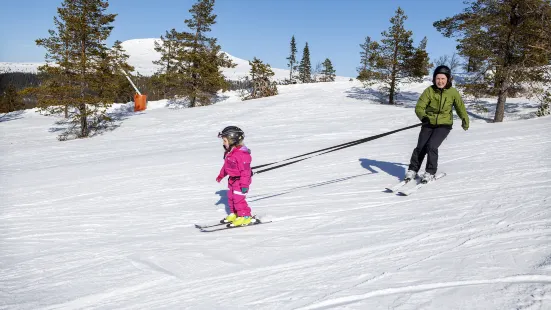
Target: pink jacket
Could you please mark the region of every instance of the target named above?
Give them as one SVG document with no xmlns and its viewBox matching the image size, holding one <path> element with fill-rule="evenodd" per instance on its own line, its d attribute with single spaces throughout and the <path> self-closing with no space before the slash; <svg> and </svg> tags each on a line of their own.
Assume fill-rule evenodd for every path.
<svg viewBox="0 0 551 310">
<path fill-rule="evenodd" d="M 219 173 L 219 178 L 222 178 L 228 175 L 231 177 L 239 177 L 239 181 L 240 187 L 249 187 L 251 183 L 251 178 L 252 174 L 251 165 L 252 158 L 250 154 L 252 152 L 245 146 L 239 146 L 232 148 L 225 156 L 224 164 Z"/>
</svg>

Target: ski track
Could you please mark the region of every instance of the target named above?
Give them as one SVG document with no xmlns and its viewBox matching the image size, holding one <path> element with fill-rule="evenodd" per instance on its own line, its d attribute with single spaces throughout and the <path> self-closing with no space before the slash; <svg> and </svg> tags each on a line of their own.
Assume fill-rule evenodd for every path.
<svg viewBox="0 0 551 310">
<path fill-rule="evenodd" d="M 427 284 L 397 288 L 391 288 L 373 291 L 364 295 L 354 296 L 330 300 L 309 307 L 297 308 L 302 310 L 332 308 L 330 307 L 340 306 L 366 299 L 379 296 L 397 294 L 410 293 L 454 287 L 465 286 L 490 284 L 507 283 L 551 283 L 551 276 L 545 276 L 532 275 L 528 276 L 520 276 L 474 281 L 461 281 L 442 283 Z"/>
</svg>

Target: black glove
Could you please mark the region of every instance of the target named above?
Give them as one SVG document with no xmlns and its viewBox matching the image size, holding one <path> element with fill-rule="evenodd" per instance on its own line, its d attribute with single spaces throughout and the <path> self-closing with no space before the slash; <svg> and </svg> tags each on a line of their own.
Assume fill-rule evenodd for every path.
<svg viewBox="0 0 551 310">
<path fill-rule="evenodd" d="M 430 125 L 430 119 L 426 116 L 421 119 L 423 120 L 421 120 L 423 125 Z"/>
</svg>

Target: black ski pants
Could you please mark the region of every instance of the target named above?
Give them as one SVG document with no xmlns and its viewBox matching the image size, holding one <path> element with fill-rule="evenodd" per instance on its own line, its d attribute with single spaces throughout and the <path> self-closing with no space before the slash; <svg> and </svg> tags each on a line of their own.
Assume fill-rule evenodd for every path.
<svg viewBox="0 0 551 310">
<path fill-rule="evenodd" d="M 438 149 L 442 143 L 451 131 L 451 127 L 436 127 L 434 128 L 423 126 L 420 132 L 417 146 L 413 151 L 410 162 L 409 169 L 418 172 L 426 155 L 428 155 L 426 167 L 425 171 L 434 174 L 436 173 L 438 164 Z"/>
</svg>

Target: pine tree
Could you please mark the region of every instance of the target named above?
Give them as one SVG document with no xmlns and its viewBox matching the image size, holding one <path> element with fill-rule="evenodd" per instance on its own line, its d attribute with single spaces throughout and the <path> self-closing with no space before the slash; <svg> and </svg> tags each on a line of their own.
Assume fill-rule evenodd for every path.
<svg viewBox="0 0 551 310">
<path fill-rule="evenodd" d="M 299 80 L 303 83 L 307 83 L 311 82 L 311 74 L 312 68 L 311 70 L 310 54 L 309 49 L 307 41 L 303 50 L 303 54 L 302 59 L 299 66 Z"/>
<path fill-rule="evenodd" d="M 360 63 L 361 61 L 361 65 L 358 69 L 358 72 L 366 71 L 369 68 L 370 64 L 370 60 L 372 52 L 371 47 L 371 42 L 372 44 L 371 37 L 367 36 L 364 43 L 360 44 L 361 50 L 360 54 L 361 58 Z"/>
<path fill-rule="evenodd" d="M 323 82 L 335 81 L 336 74 L 334 73 L 337 71 L 335 71 L 331 62 L 327 57 L 324 62 L 321 64 L 323 65 L 322 74 L 323 74 L 322 79 Z"/>
<path fill-rule="evenodd" d="M 129 56 L 122 46 L 122 42 L 118 40 L 114 42 L 114 43 L 112 48 L 108 52 L 106 65 L 105 63 L 106 72 L 105 76 L 110 76 L 109 80 L 104 79 L 105 83 L 109 83 L 109 86 L 103 87 L 103 91 L 109 91 L 116 98 L 124 97 L 124 94 L 132 95 L 135 91 L 125 75 L 128 75 L 136 69 L 128 63 Z"/>
<path fill-rule="evenodd" d="M 16 88 L 13 84 L 8 84 L 4 92 L 0 96 L 0 113 L 6 113 L 16 111 L 22 109 L 23 107 L 20 96 Z"/>
<path fill-rule="evenodd" d="M 383 90 L 389 94 L 389 104 L 395 104 L 395 97 L 398 91 L 398 83 L 404 79 L 417 79 L 421 73 L 425 71 L 421 62 L 424 55 L 421 48 L 422 44 L 417 50 L 413 47 L 412 32 L 405 29 L 404 22 L 407 18 L 403 10 L 399 6 L 394 17 L 390 18 L 391 26 L 387 31 L 382 32 L 383 39 L 381 41 L 379 49 L 376 54 L 375 69 L 377 71 L 376 78 L 385 84 Z M 412 67 L 412 63 L 417 54 L 419 67 Z"/>
<path fill-rule="evenodd" d="M 474 89 L 482 89 L 487 93 L 497 93 L 497 103 L 494 122 L 503 122 L 506 100 L 509 92 L 522 84 L 531 83 L 551 83 L 546 77 L 551 57 L 551 2 L 547 0 L 478 0 L 470 3 L 468 7 L 461 13 L 434 23 L 434 27 L 446 37 L 458 36 L 458 53 L 467 59 L 470 71 L 476 72 L 476 78 L 468 82 Z"/>
<path fill-rule="evenodd" d="M 58 66 L 42 66 L 39 70 L 39 77 L 43 86 L 42 91 L 36 88 L 30 88 L 24 91 L 40 98 L 40 93 L 45 93 L 45 87 L 50 87 L 49 91 L 52 98 L 60 98 L 66 96 L 62 93 L 68 91 L 72 82 L 71 57 L 74 53 L 73 40 L 74 31 L 70 31 L 67 27 L 66 19 L 70 18 L 70 14 L 67 11 L 71 8 L 62 5 L 58 10 L 61 20 L 54 16 L 54 22 L 57 32 L 53 30 L 48 30 L 50 37 L 42 39 L 36 41 L 37 45 L 45 46 L 48 51 L 46 55 L 46 62 L 55 64 Z M 70 101 L 63 100 L 59 100 L 56 106 L 62 107 L 65 118 L 69 118 L 69 113 Z M 49 104 L 43 101 L 41 105 L 39 101 L 39 106 L 45 107 Z M 74 6 L 70 7 L 74 10 Z"/>
<path fill-rule="evenodd" d="M 296 59 L 296 55 L 297 51 L 295 39 L 294 35 L 293 35 L 291 40 L 290 47 L 291 51 L 290 52 L 290 56 L 286 58 L 289 61 L 287 65 L 290 69 L 290 74 L 289 79 L 290 83 L 293 79 L 293 73 L 296 68 L 296 65 L 295 65 L 297 61 Z"/>
<path fill-rule="evenodd" d="M 370 37 L 367 36 L 364 43 L 360 44 L 361 50 L 360 54 L 361 58 L 360 60 L 361 64 L 357 69 L 358 73 L 357 79 L 365 83 L 372 84 L 370 83 L 376 76 L 374 69 L 375 65 L 378 58 L 378 51 L 380 47 L 378 42 L 372 41 Z"/>
<path fill-rule="evenodd" d="M 467 63 L 465 65 L 465 70 L 470 73 L 473 72 L 479 72 L 481 69 L 483 65 L 483 61 L 477 59 L 472 57 L 468 57 Z"/>
<path fill-rule="evenodd" d="M 127 63 L 129 57 L 124 50 L 121 44 L 122 42 L 117 40 L 111 49 L 102 51 L 99 55 L 99 59 L 98 78 L 96 87 L 98 90 L 98 96 L 103 97 L 118 98 L 121 93 L 132 93 L 133 90 L 131 85 L 125 77 L 124 75 L 128 72 L 134 71 L 134 68 Z"/>
<path fill-rule="evenodd" d="M 423 77 L 429 74 L 429 68 L 431 67 L 430 60 L 428 54 L 426 50 L 427 42 L 427 37 L 424 37 L 421 41 L 419 45 L 415 50 L 412 56 L 409 60 L 408 72 L 410 72 L 411 80 L 421 82 Z"/>
<path fill-rule="evenodd" d="M 277 88 L 274 83 L 272 83 L 270 79 L 274 76 L 274 72 L 269 64 L 265 64 L 258 58 L 254 57 L 253 61 L 249 61 L 249 65 L 251 66 L 250 72 L 252 85 L 252 89 L 251 93 L 243 98 L 244 100 L 265 97 L 275 95 L 277 94 Z"/>
<path fill-rule="evenodd" d="M 159 87 L 161 88 L 164 95 L 166 97 L 172 96 L 176 94 L 179 83 L 178 69 L 177 64 L 177 50 L 182 49 L 181 36 L 174 28 L 169 31 L 166 31 L 165 36 L 161 36 L 160 39 L 161 43 L 155 41 L 154 46 L 154 50 L 160 54 L 161 56 L 159 60 L 153 61 L 153 64 L 159 65 L 159 70 L 154 75 L 155 81 L 159 83 Z"/>
<path fill-rule="evenodd" d="M 108 3 L 104 0 L 65 0 L 58 9 L 58 17 L 54 17 L 54 23 L 57 29 L 49 31 L 51 37 L 36 40 L 37 45 L 42 46 L 47 50 L 46 60 L 47 64 L 39 68 L 40 74 L 45 77 L 41 86 L 34 90 L 38 100 L 40 108 L 48 113 L 56 114 L 66 111 L 70 108 L 76 110 L 70 121 L 73 128 L 79 128 L 78 137 L 89 137 L 90 129 L 99 128 L 102 122 L 108 119 L 106 115 L 106 110 L 114 102 L 114 92 L 106 90 L 106 84 L 112 83 L 117 70 L 110 55 L 105 43 L 113 28 L 110 24 L 115 20 L 116 14 L 107 14 Z"/>
<path fill-rule="evenodd" d="M 153 64 L 160 66 L 159 73 L 165 73 L 174 72 L 176 68 L 175 66 L 176 62 L 176 51 L 179 46 L 179 34 L 174 28 L 169 31 L 166 31 L 165 36 L 160 37 L 161 44 L 157 41 L 154 42 L 154 50 L 161 55 L 160 59 L 153 61 Z"/>
<path fill-rule="evenodd" d="M 188 98 L 191 107 L 210 104 L 218 90 L 227 90 L 229 86 L 220 68 L 231 68 L 236 66 L 226 54 L 221 52 L 221 47 L 217 43 L 217 39 L 205 36 L 211 30 L 211 26 L 215 24 L 217 15 L 213 14 L 215 0 L 198 0 L 189 11 L 191 15 L 191 19 L 186 19 L 185 23 L 192 32 L 178 32 L 173 29 L 167 33 L 166 38 L 161 38 L 163 45 L 155 46 L 162 54 L 159 64 L 167 65 L 163 73 L 159 74 L 159 79 L 171 89 L 171 93 Z"/>
<path fill-rule="evenodd" d="M 262 80 L 269 79 L 275 75 L 270 65 L 269 64 L 265 64 L 259 59 L 255 57 L 254 57 L 253 61 L 249 61 L 249 65 L 251 66 L 250 73 L 251 76 L 253 81 L 258 80 Z"/>
</svg>

